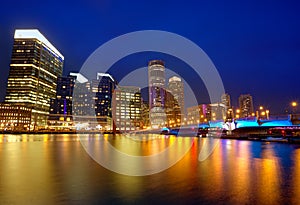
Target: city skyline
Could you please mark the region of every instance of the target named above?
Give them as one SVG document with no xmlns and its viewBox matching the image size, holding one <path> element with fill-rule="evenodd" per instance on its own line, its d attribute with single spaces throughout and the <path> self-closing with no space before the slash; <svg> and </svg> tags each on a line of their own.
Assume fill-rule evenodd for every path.
<svg viewBox="0 0 300 205">
<path fill-rule="evenodd" d="M 54 127 L 58 125 L 73 125 L 72 121 L 72 109 L 73 81 L 80 75 L 71 73 L 66 77 L 61 77 L 63 70 L 63 62 L 64 58 L 56 48 L 36 29 L 17 30 L 14 36 L 15 41 L 11 63 L 10 74 L 7 87 L 6 103 L 21 103 L 21 105 L 32 104 L 32 114 L 36 112 L 37 106 L 42 105 L 49 105 L 48 109 L 43 108 L 45 119 L 41 125 L 44 126 L 50 122 Z M 174 126 L 176 122 L 178 127 L 185 118 L 184 103 L 184 84 L 181 78 L 175 75 L 171 77 L 166 78 L 164 61 L 156 59 L 148 62 L 149 102 L 150 123 L 152 127 Z M 108 73 L 104 73 L 96 72 L 96 74 L 84 87 L 88 86 L 91 93 L 87 92 L 88 96 L 85 102 L 90 102 L 91 99 L 95 99 L 95 103 L 90 103 L 86 110 L 81 110 L 84 112 L 95 108 L 95 112 L 89 113 L 90 116 L 95 114 L 101 127 L 112 127 L 111 123 L 112 97 L 115 87 L 119 83 Z M 226 119 L 225 114 L 229 108 L 234 113 L 229 94 L 224 93 L 216 104 L 202 103 L 195 104 L 197 111 L 199 106 L 205 105 L 206 108 L 199 112 L 199 118 L 188 119 L 188 121 L 198 123 L 203 119 L 211 121 Z M 264 110 L 259 105 L 259 110 L 254 108 L 252 96 L 248 94 L 240 94 L 235 118 L 260 117 L 260 114 L 254 112 L 266 112 L 269 117 L 270 109 Z M 36 122 L 41 116 L 33 114 L 31 122 L 35 128 Z M 77 105 L 84 105 L 79 101 L 76 97 Z M 56 95 L 56 99 L 54 99 L 53 91 Z M 78 110 L 76 105 L 73 110 Z M 48 95 L 51 90 L 52 96 Z M 54 91 L 54 84 L 57 89 Z M 42 89 L 38 86 L 45 86 Z M 223 103 L 222 107 L 218 103 Z M 201 119 L 201 115 L 206 116 Z M 27 84 L 22 81 L 30 82 Z M 51 114 L 48 120 L 48 114 Z M 35 72 L 36 69 L 41 71 Z M 293 106 L 294 110 L 297 105 Z M 57 80 L 52 78 L 55 78 L 55 73 Z M 83 80 L 78 78 L 79 81 Z M 84 78 L 86 77 L 80 74 Z"/>
<path fill-rule="evenodd" d="M 0 16 L 0 185 L 0 204 L 187 204 L 300 204 L 300 79 L 300 2 L 260 0 L 242 1 L 208 1 L 154 0 L 150 1 L 90 0 L 56 1 L 58 0 L 2 1 Z"/>
<path fill-rule="evenodd" d="M 22 129 L 26 131 L 54 128 L 73 129 L 80 124 L 91 124 L 105 130 L 112 130 L 127 131 L 127 124 L 131 130 L 139 129 L 146 120 L 141 118 L 142 102 L 141 88 L 133 84 L 126 86 L 119 85 L 117 80 L 107 72 L 103 73 L 96 71 L 94 76 L 89 76 L 90 80 L 80 73 L 70 73 L 67 77 L 62 77 L 64 56 L 36 29 L 28 29 L 24 30 L 16 29 L 14 37 L 14 43 L 7 86 L 7 91 L 4 103 L 12 103 L 11 107 L 17 106 L 17 109 L 11 109 L 8 104 L 3 104 L 2 109 L 6 110 L 1 125 L 4 130 L 11 126 L 12 128 L 23 122 Z M 227 93 L 223 93 L 216 102 L 204 103 L 197 101 L 195 105 L 186 108 L 189 112 L 185 113 L 184 108 L 185 95 L 183 79 L 175 75 L 166 77 L 165 61 L 159 59 L 148 61 L 148 80 L 149 112 L 150 127 L 155 129 L 165 127 L 177 127 L 202 123 L 208 123 L 220 120 L 224 123 L 241 118 L 249 119 L 255 117 L 259 124 L 261 119 L 269 120 L 270 114 L 269 106 L 260 105 L 258 109 L 254 108 L 251 94 L 240 94 L 237 107 L 231 106 L 231 96 Z M 292 102 L 290 113 L 296 114 L 297 102 Z M 27 109 L 29 107 L 31 120 L 26 125 L 27 115 Z M 139 97 L 138 103 L 132 104 L 138 99 L 131 99 L 136 91 Z M 72 95 L 75 87 L 75 98 L 75 103 Z M 72 109 L 76 112 L 74 122 Z M 96 115 L 96 122 L 91 116 Z M 112 111 L 120 117 L 113 116 Z M 113 104 L 113 93 L 115 97 Z"/>
<path fill-rule="evenodd" d="M 149 29 L 164 30 L 177 33 L 195 42 L 205 51 L 215 64 L 223 80 L 226 92 L 230 93 L 235 104 L 240 94 L 249 93 L 255 98 L 255 107 L 262 105 L 269 105 L 271 110 L 281 113 L 288 108 L 291 101 L 299 101 L 299 95 L 295 88 L 300 86 L 297 78 L 299 63 L 298 57 L 299 43 L 299 23 L 298 2 L 278 2 L 270 4 L 266 2 L 231 2 L 215 4 L 211 4 L 204 2 L 183 3 L 175 2 L 159 2 L 161 6 L 157 8 L 157 15 L 153 16 L 145 12 L 156 2 L 148 3 L 138 3 L 129 5 L 113 2 L 91 2 L 87 3 L 75 2 L 71 5 L 67 5 L 64 1 L 56 11 L 56 19 L 64 19 L 58 23 L 52 19 L 54 7 L 46 2 L 35 4 L 30 8 L 26 7 L 25 3 L 20 2 L 15 6 L 19 8 L 25 7 L 28 12 L 24 13 L 17 9 L 11 3 L 5 2 L 1 20 L 1 31 L 4 37 L 0 39 L 1 50 L 0 55 L 3 74 L 0 78 L 0 99 L 4 99 L 5 90 L 9 67 L 12 45 L 12 34 L 15 28 L 38 28 L 43 33 L 47 34 L 47 38 L 66 56 L 64 76 L 71 71 L 78 71 L 85 60 L 96 48 L 108 40 L 125 33 L 138 30 Z M 136 66 L 146 65 L 145 60 L 135 61 L 129 57 L 115 66 L 123 66 L 125 72 Z M 156 54 L 149 59 L 162 59 L 168 62 L 168 67 L 181 70 L 186 68 L 177 62 L 169 61 L 169 57 Z M 45 10 L 35 9 L 41 5 Z M 190 74 L 185 78 L 193 80 Z M 205 94 L 199 94 L 201 98 L 205 98 Z M 81 19 L 79 13 L 86 16 Z M 122 78 L 121 74 L 115 78 Z M 127 22 L 132 22 L 130 27 Z M 64 32 L 58 32 L 63 28 Z"/>
</svg>

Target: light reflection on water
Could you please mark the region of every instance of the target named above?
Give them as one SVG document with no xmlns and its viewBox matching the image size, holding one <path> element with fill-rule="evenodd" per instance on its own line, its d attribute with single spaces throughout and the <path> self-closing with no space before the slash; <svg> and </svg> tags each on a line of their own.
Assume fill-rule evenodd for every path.
<svg viewBox="0 0 300 205">
<path fill-rule="evenodd" d="M 204 142 L 209 139 L 201 138 L 195 138 L 189 152 L 174 166 L 160 173 L 142 177 L 134 177 L 117 174 L 105 169 L 92 160 L 85 151 L 76 135 L 0 135 L 0 204 L 75 204 L 108 203 L 121 204 L 134 203 L 143 204 L 164 203 L 185 204 L 193 202 L 208 204 L 296 204 L 300 204 L 300 145 L 231 140 L 221 140 L 212 154 L 206 160 L 199 162 L 198 157 L 200 152 L 203 148 Z M 106 150 L 97 150 L 97 145 L 101 140 L 105 140 L 118 149 L 129 154 L 138 155 L 149 155 L 159 152 L 172 145 L 174 138 L 157 135 L 147 136 L 149 140 L 133 141 L 125 138 L 108 135 L 103 136 L 97 135 L 81 135 L 83 139 L 90 143 L 96 151 L 103 153 Z M 183 143 L 192 138 L 182 138 Z M 168 157 L 172 158 L 173 153 Z"/>
</svg>

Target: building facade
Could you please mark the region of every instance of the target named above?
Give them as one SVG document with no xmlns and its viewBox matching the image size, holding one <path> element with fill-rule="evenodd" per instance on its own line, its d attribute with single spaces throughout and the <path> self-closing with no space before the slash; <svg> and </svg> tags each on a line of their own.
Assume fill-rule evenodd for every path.
<svg viewBox="0 0 300 205">
<path fill-rule="evenodd" d="M 230 108 L 231 106 L 231 99 L 229 94 L 227 93 L 226 93 L 222 95 L 221 98 L 221 103 L 225 105 L 226 109 Z"/>
<path fill-rule="evenodd" d="M 97 129 L 105 131 L 111 131 L 113 127 L 112 120 L 112 98 L 114 90 L 117 84 L 113 77 L 109 74 L 105 73 L 97 73 L 96 78 L 89 81 L 89 80 L 82 75 L 78 73 L 71 73 L 70 75 L 76 76 L 76 81 L 73 100 L 73 108 L 75 123 L 75 125 L 89 129 Z"/>
<path fill-rule="evenodd" d="M 66 77 L 58 77 L 57 83 L 56 94 L 56 98 L 52 98 L 50 101 L 50 111 L 48 120 L 48 124 L 50 127 L 50 129 L 61 130 L 68 129 L 72 129 L 73 127 L 72 107 L 72 103 L 73 91 L 75 83 L 76 77 L 74 76 L 70 76 L 70 75 Z"/>
<path fill-rule="evenodd" d="M 252 113 L 254 113 L 253 100 L 251 95 L 249 94 L 244 94 L 239 96 L 239 102 L 240 116 L 238 117 L 245 118 L 243 117 L 248 117 L 252 116 Z"/>
<path fill-rule="evenodd" d="M 28 131 L 30 130 L 31 120 L 31 116 L 32 108 L 27 106 L 14 103 L 0 103 L 0 131 Z"/>
<path fill-rule="evenodd" d="M 181 110 L 181 106 L 180 106 L 178 101 L 174 95 L 170 90 L 166 90 L 165 95 L 165 104 L 166 122 L 166 126 L 169 127 L 180 127 L 181 125 L 182 118 L 183 116 Z"/>
<path fill-rule="evenodd" d="M 176 76 L 172 76 L 174 77 L 169 78 L 168 83 L 168 89 L 170 92 L 174 97 L 174 98 L 177 102 L 177 103 L 180 107 L 180 109 L 183 116 L 184 114 L 184 82 L 183 84 L 182 79 Z"/>
<path fill-rule="evenodd" d="M 150 128 L 149 110 L 149 103 L 147 101 L 143 101 L 142 99 L 141 106 L 141 127 L 142 129 L 146 129 Z"/>
<path fill-rule="evenodd" d="M 13 48 L 6 92 L 5 102 L 10 103 L 15 103 L 28 106 L 32 108 L 31 123 L 30 129 L 34 130 L 45 127 L 47 124 L 47 120 L 49 113 L 50 103 L 50 99 L 56 97 L 56 86 L 57 78 L 62 75 L 64 59 L 63 55 L 36 29 L 15 30 Z"/>
<path fill-rule="evenodd" d="M 114 130 L 117 132 L 127 132 L 139 130 L 141 126 L 141 91 L 139 87 L 131 86 L 118 86 L 113 95 L 113 116 Z"/>
<path fill-rule="evenodd" d="M 229 94 L 227 93 L 226 93 L 222 95 L 221 98 L 221 102 L 225 107 L 226 117 L 226 121 L 232 122 L 231 121 L 233 120 L 234 116 L 233 107 L 231 105 L 231 98 Z"/>
<path fill-rule="evenodd" d="M 116 82 L 111 75 L 104 73 L 97 73 L 97 79 L 92 81 L 92 90 L 93 94 L 95 97 L 95 112 L 96 116 L 105 116 L 112 117 L 112 107 L 111 109 L 112 103 L 112 97 L 114 90 L 116 86 Z"/>
<path fill-rule="evenodd" d="M 189 125 L 193 125 L 201 123 L 207 123 L 211 121 L 215 121 L 224 120 L 226 119 L 225 105 L 221 103 L 215 103 L 211 104 L 202 104 L 200 105 L 187 108 L 187 115 L 186 124 Z"/>
<path fill-rule="evenodd" d="M 190 107 L 187 108 L 187 117 L 184 121 L 184 124 L 187 125 L 193 125 L 201 123 L 207 123 L 208 121 L 206 113 L 207 109 L 207 105 L 203 104 L 199 105 Z"/>
<path fill-rule="evenodd" d="M 148 63 L 148 71 L 149 93 L 149 115 L 150 123 L 152 128 L 160 128 L 166 125 L 166 114 L 164 108 L 165 110 L 165 66 L 163 61 L 159 60 L 153 60 Z"/>
</svg>

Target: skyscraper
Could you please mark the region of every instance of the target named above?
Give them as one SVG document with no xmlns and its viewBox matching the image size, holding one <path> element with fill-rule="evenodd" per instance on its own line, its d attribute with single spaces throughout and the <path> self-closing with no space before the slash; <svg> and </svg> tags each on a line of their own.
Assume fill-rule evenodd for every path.
<svg viewBox="0 0 300 205">
<path fill-rule="evenodd" d="M 251 116 L 254 111 L 253 104 L 253 100 L 251 95 L 249 94 L 244 94 L 239 96 L 239 107 L 240 109 L 241 117 L 247 117 Z"/>
<path fill-rule="evenodd" d="M 140 129 L 141 121 L 141 92 L 139 87 L 131 86 L 118 86 L 113 95 L 113 118 L 115 125 L 116 131 L 123 132 L 127 132 L 131 131 L 138 130 Z"/>
<path fill-rule="evenodd" d="M 164 62 L 161 60 L 153 60 L 148 63 L 148 70 L 149 92 L 149 115 L 150 121 L 152 128 L 157 128 L 165 126 L 166 120 L 166 114 L 164 110 L 165 106 L 165 69 Z"/>
<path fill-rule="evenodd" d="M 50 99 L 56 97 L 56 87 L 57 77 L 62 75 L 64 58 L 62 54 L 36 29 L 15 30 L 14 41 L 9 74 L 5 99 L 5 102 L 12 103 L 16 103 L 32 107 L 31 124 L 31 129 L 37 129 L 46 125 L 50 106 Z"/>
<path fill-rule="evenodd" d="M 180 77 L 174 76 L 170 78 L 168 82 L 168 88 L 171 93 L 174 97 L 175 99 L 178 103 L 180 107 L 182 114 L 184 114 L 184 85 Z"/>
<path fill-rule="evenodd" d="M 113 77 L 109 74 L 105 73 L 97 73 L 97 78 L 93 80 L 92 79 L 91 86 L 92 95 L 94 99 L 94 105 L 95 115 L 98 122 L 101 127 L 106 130 L 111 130 L 112 128 L 112 97 L 114 90 L 116 86 L 116 82 Z"/>
<path fill-rule="evenodd" d="M 96 77 L 90 81 L 82 75 L 78 73 L 71 73 L 70 75 L 76 76 L 76 81 L 74 93 L 73 110 L 75 117 L 75 124 L 89 124 L 89 128 L 93 129 L 112 130 L 112 96 L 117 83 L 111 75 L 106 73 L 97 73 Z M 96 119 L 96 121 L 93 120 Z"/>
<path fill-rule="evenodd" d="M 231 102 L 230 95 L 227 93 L 226 93 L 222 95 L 221 98 L 221 103 L 224 104 L 224 105 L 226 109 L 226 110 L 231 107 Z"/>
<path fill-rule="evenodd" d="M 82 75 L 83 74 L 71 72 L 69 76 L 74 76 L 76 80 L 75 81 L 73 96 L 72 109 L 73 115 L 78 116 L 89 116 L 93 114 L 91 108 L 93 104 L 90 89 L 90 83 L 87 78 Z"/>
<path fill-rule="evenodd" d="M 112 112 L 111 108 L 112 98 L 113 93 L 116 86 L 116 82 L 110 74 L 104 73 L 97 73 L 97 79 L 92 81 L 92 92 L 94 93 L 95 99 L 95 110 L 96 116 L 105 116 L 112 117 Z"/>
<path fill-rule="evenodd" d="M 70 76 L 70 75 L 66 77 L 58 77 L 57 83 L 56 94 L 56 98 L 52 98 L 50 101 L 50 111 L 48 120 L 48 124 L 56 129 L 63 129 L 68 128 L 73 125 L 72 112 L 72 101 L 73 91 L 75 83 L 76 77 L 74 76 Z"/>
<path fill-rule="evenodd" d="M 228 93 L 224 93 L 221 97 L 221 102 L 225 107 L 226 117 L 226 121 L 230 121 L 232 120 L 234 116 L 233 115 L 233 108 L 231 106 L 231 99 L 229 94 Z"/>
</svg>

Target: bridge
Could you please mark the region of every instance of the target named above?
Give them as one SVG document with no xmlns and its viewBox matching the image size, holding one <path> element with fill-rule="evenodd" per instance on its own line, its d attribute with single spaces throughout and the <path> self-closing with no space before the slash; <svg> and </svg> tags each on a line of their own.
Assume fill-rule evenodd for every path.
<svg viewBox="0 0 300 205">
<path fill-rule="evenodd" d="M 295 115 L 277 116 L 273 116 L 268 119 L 258 119 L 255 117 L 243 118 L 237 119 L 233 119 L 226 122 L 222 120 L 216 121 L 211 121 L 207 123 L 199 124 L 198 127 L 201 128 L 222 128 L 228 130 L 233 130 L 237 128 L 250 127 L 285 127 L 300 126 L 300 114 Z"/>
</svg>

